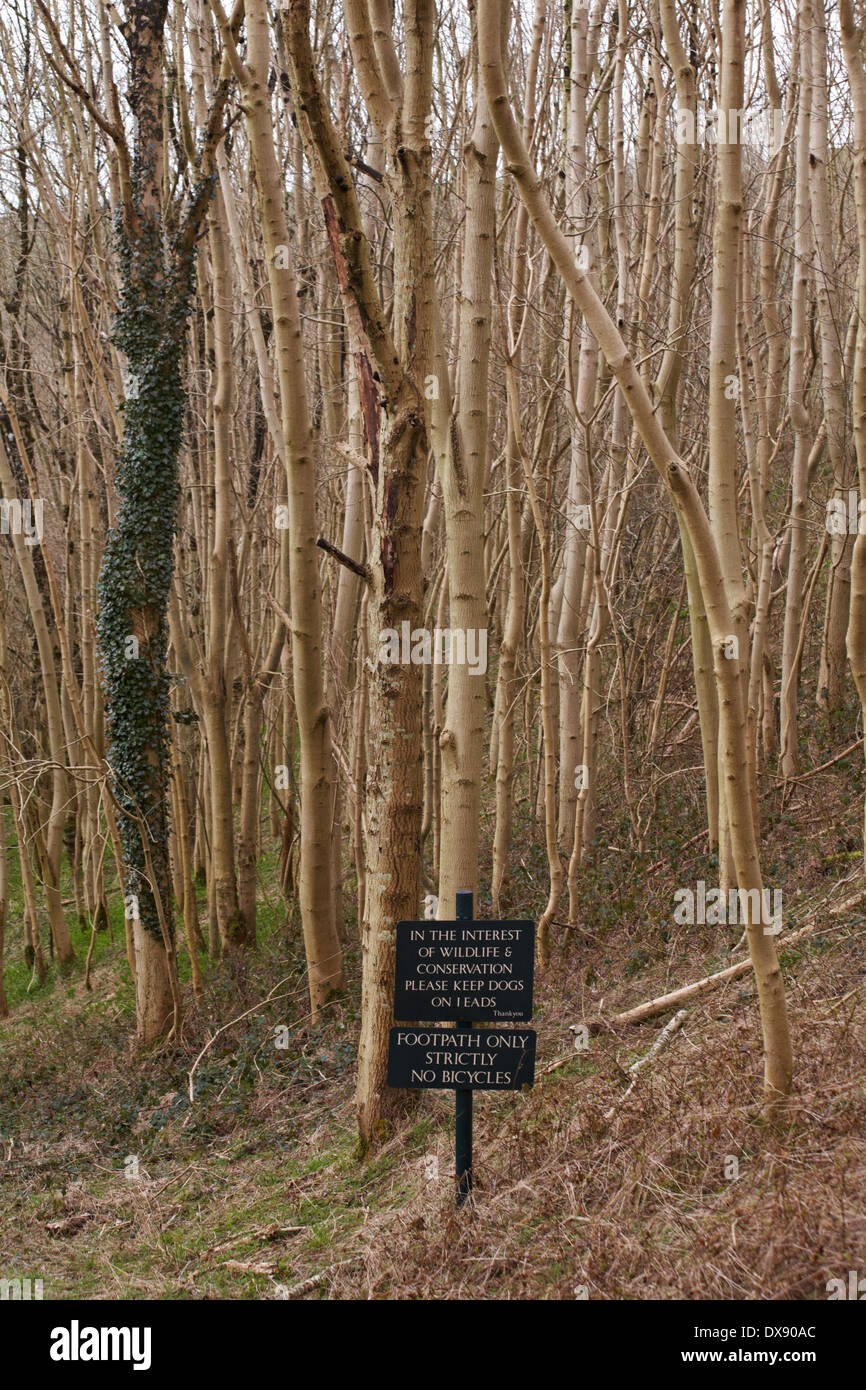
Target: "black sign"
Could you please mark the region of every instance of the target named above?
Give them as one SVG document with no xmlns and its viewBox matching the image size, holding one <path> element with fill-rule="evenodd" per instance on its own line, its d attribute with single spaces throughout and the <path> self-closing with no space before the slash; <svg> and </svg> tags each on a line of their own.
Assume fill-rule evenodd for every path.
<svg viewBox="0 0 866 1390">
<path fill-rule="evenodd" d="M 529 1029 L 500 1030 L 482 1029 L 474 1031 L 422 1027 L 392 1028 L 390 1032 L 387 1082 L 394 1088 L 413 1088 L 515 1090 L 534 1083 L 536 1033 Z"/>
<path fill-rule="evenodd" d="M 396 924 L 396 963 L 394 1017 L 398 1022 L 432 1018 L 447 1021 L 483 1019 L 519 1021 L 531 1019 L 535 929 L 533 921 L 470 922 L 433 920 Z"/>
</svg>

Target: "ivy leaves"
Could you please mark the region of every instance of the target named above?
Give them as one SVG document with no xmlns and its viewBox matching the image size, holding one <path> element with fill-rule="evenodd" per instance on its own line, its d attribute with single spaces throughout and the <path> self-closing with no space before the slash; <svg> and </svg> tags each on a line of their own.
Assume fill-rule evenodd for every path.
<svg viewBox="0 0 866 1390">
<path fill-rule="evenodd" d="M 181 362 L 192 289 L 191 266 L 167 267 L 159 220 L 139 215 L 134 246 L 118 228 L 122 291 L 121 304 L 113 335 L 117 347 L 125 355 L 135 388 L 124 403 L 124 436 L 116 477 L 120 503 L 116 524 L 108 538 L 99 583 L 97 633 L 111 739 L 109 761 L 114 777 L 129 892 L 138 895 L 141 924 L 158 937 L 161 933 L 156 904 L 149 886 L 148 856 L 164 903 L 170 901 L 167 799 L 169 758 L 169 693 L 167 608 L 173 569 L 173 551 L 179 496 L 178 459 L 183 430 L 185 398 Z"/>
</svg>

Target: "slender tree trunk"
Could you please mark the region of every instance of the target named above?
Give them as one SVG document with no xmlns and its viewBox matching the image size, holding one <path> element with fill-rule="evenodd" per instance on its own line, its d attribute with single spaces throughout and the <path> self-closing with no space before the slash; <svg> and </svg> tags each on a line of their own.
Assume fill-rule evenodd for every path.
<svg viewBox="0 0 866 1390">
<path fill-rule="evenodd" d="M 851 0 L 840 0 L 840 19 L 844 58 L 851 88 L 854 116 L 854 168 L 858 247 L 857 299 L 858 321 L 852 387 L 852 407 L 854 438 L 858 469 L 860 498 L 866 497 L 866 72 L 863 55 L 863 30 L 856 25 Z M 851 571 L 851 605 L 847 639 L 847 651 L 863 714 L 866 716 L 866 536 L 860 527 L 854 543 Z M 866 864 L 866 814 L 864 814 L 864 864 Z"/>
<path fill-rule="evenodd" d="M 256 174 L 259 219 L 264 243 L 271 296 L 289 500 L 289 548 L 294 699 L 300 740 L 300 788 L 301 838 L 299 890 L 311 1002 L 314 1013 L 344 984 L 342 952 L 336 926 L 331 881 L 331 829 L 333 809 L 331 718 L 325 698 L 322 639 L 322 605 L 316 544 L 315 455 L 306 391 L 298 301 L 269 107 L 267 76 L 271 62 L 267 10 L 262 0 L 248 0 L 246 62 L 233 52 L 234 68 L 242 89 L 244 110 Z M 228 43 L 228 27 L 221 21 L 224 40 Z"/>
<path fill-rule="evenodd" d="M 463 888 L 477 893 L 488 636 L 485 602 L 483 489 L 487 468 L 491 292 L 495 230 L 495 178 L 498 144 L 490 120 L 483 88 L 476 66 L 476 104 L 474 126 L 464 151 L 467 206 L 462 264 L 463 274 L 457 389 L 458 410 L 457 427 L 442 481 L 445 511 L 452 663 L 455 652 L 455 632 L 465 645 L 464 659 L 449 667 L 447 715 L 439 741 L 442 761 L 439 917 L 451 918 L 456 910 L 455 893 Z M 472 650 L 477 660 L 470 665 Z"/>
<path fill-rule="evenodd" d="M 576 264 L 544 198 L 508 104 L 503 73 L 495 0 L 479 0 L 480 60 L 493 120 L 509 167 L 537 229 L 568 288 L 588 320 L 601 349 L 626 398 L 649 455 L 666 484 L 692 542 L 711 633 L 717 686 L 728 817 L 739 888 L 761 890 L 761 876 L 747 774 L 746 719 L 740 670 L 725 655 L 733 624 L 719 553 L 693 480 L 663 432 L 646 390 L 617 329 L 589 281 Z M 752 921 L 753 899 L 749 897 L 747 936 L 758 989 L 764 1041 L 766 1097 L 771 1107 L 790 1091 L 793 1067 L 782 977 L 772 936 L 765 933 L 759 919 Z M 730 22 L 737 20 L 734 0 L 725 7 Z"/>
</svg>

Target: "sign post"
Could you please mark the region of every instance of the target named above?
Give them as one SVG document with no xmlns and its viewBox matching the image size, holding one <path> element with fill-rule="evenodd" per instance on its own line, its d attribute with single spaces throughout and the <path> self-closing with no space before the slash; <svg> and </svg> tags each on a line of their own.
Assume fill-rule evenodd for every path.
<svg viewBox="0 0 866 1390">
<path fill-rule="evenodd" d="M 473 1095 L 471 1087 L 461 1087 L 456 1090 L 455 1101 L 456 1192 L 456 1204 L 458 1208 L 464 1204 L 472 1191 L 472 1149 Z M 473 921 L 473 895 L 471 891 L 458 890 L 456 894 L 456 921 Z M 472 1026 L 463 1019 L 457 1019 L 458 1028 Z"/>
<path fill-rule="evenodd" d="M 536 1035 L 530 1028 L 501 1029 L 491 1025 L 501 1021 L 518 1022 L 531 1019 L 535 925 L 530 921 L 474 922 L 472 892 L 456 892 L 456 921 L 432 920 L 397 923 L 394 1004 L 394 1021 L 412 1025 L 390 1029 L 387 1084 L 396 1088 L 455 1089 L 456 1205 L 463 1206 L 472 1192 L 473 1142 L 473 1090 L 514 1090 L 533 1085 Z M 417 1024 L 419 1019 L 457 1020 L 452 1024 Z"/>
</svg>

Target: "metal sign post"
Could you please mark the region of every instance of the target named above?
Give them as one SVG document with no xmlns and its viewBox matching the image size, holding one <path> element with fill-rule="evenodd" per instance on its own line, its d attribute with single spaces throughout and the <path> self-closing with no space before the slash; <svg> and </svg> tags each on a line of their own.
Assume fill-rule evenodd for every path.
<svg viewBox="0 0 866 1390">
<path fill-rule="evenodd" d="M 455 1102 L 456 1191 L 456 1204 L 459 1209 L 472 1193 L 472 1152 L 473 1092 L 469 1087 L 456 1089 Z M 473 895 L 471 891 L 459 890 L 456 894 L 456 921 L 473 921 Z M 471 1021 L 457 1019 L 457 1027 L 471 1027 Z"/>
</svg>

